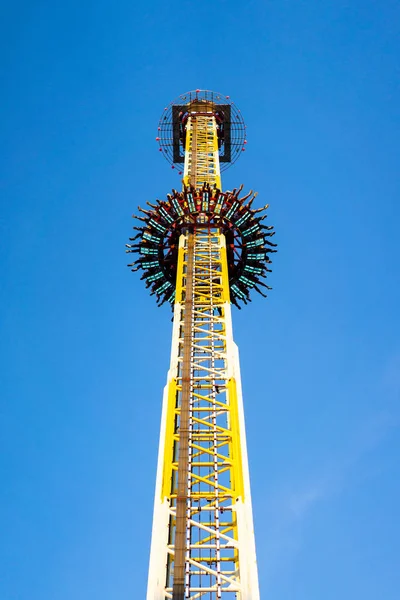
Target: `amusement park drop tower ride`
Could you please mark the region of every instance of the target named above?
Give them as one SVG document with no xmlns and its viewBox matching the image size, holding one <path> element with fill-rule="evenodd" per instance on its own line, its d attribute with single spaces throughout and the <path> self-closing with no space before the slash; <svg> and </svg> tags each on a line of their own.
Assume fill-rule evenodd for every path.
<svg viewBox="0 0 400 600">
<path fill-rule="evenodd" d="M 183 95 L 165 109 L 160 121 L 158 138 L 160 149 L 176 169 L 183 163 L 183 189 L 167 195 L 167 200 L 149 204 L 150 210 L 141 209 L 143 225 L 134 228 L 140 232 L 127 244 L 128 252 L 138 252 L 138 259 L 128 266 L 143 270 L 142 278 L 160 303 L 168 302 L 174 307 L 171 361 L 163 401 L 147 596 L 147 600 L 186 599 L 259 600 L 259 591 L 238 351 L 232 335 L 231 304 L 247 303 L 251 289 L 261 292 L 260 287 L 269 288 L 262 280 L 270 269 L 270 253 L 275 251 L 271 240 L 273 227 L 263 225 L 261 213 L 268 207 L 252 209 L 255 196 L 251 192 L 240 199 L 241 188 L 222 193 L 220 172 L 239 156 L 245 145 L 245 127 L 240 113 L 227 97 L 208 91 L 197 90 Z"/>
</svg>

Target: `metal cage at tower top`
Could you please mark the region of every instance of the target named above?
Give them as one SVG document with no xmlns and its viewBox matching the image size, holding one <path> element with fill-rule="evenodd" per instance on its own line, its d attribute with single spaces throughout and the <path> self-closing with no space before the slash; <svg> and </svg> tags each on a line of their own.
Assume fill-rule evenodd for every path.
<svg viewBox="0 0 400 600">
<path fill-rule="evenodd" d="M 227 168 L 237 160 L 246 147 L 247 142 L 246 135 L 246 127 L 240 110 L 231 102 L 229 97 L 212 91 L 204 90 L 195 90 L 182 95 L 165 107 L 158 125 L 158 133 L 156 139 L 159 144 L 159 150 L 173 167 L 177 169 L 179 173 L 185 158 L 185 124 L 188 117 L 188 109 L 193 102 L 201 109 L 201 104 L 213 105 L 217 124 L 219 159 L 221 172 Z"/>
</svg>

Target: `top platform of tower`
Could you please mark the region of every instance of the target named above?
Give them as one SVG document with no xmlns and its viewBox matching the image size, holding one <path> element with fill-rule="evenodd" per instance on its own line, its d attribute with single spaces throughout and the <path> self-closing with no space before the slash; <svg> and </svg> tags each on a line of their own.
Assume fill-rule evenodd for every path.
<svg viewBox="0 0 400 600">
<path fill-rule="evenodd" d="M 159 143 L 160 150 L 171 165 L 180 172 L 184 159 L 185 151 L 186 123 L 189 116 L 214 114 L 218 130 L 218 143 L 220 170 L 223 171 L 236 161 L 244 150 L 247 143 L 246 136 L 246 126 L 240 111 L 230 99 L 230 97 L 219 93 L 207 90 L 194 90 L 181 95 L 166 107 L 163 112 L 158 125 L 158 134 L 156 139 Z"/>
</svg>

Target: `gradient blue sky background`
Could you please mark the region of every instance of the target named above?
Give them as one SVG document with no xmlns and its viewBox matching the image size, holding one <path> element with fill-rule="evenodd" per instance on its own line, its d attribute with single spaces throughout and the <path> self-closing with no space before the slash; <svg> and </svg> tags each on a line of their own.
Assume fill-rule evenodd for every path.
<svg viewBox="0 0 400 600">
<path fill-rule="evenodd" d="M 234 310 L 234 330 L 241 352 L 261 590 L 263 600 L 398 600 L 400 587 L 399 462 L 400 333 L 399 320 L 400 5 L 395 1 L 362 0 L 150 2 L 48 2 L 4 2 L 1 9 L 2 119 L 1 172 L 1 473 L 0 600 L 137 600 L 145 597 L 161 400 L 169 359 L 171 324 L 168 306 L 158 310 L 137 276 L 127 269 L 124 245 L 131 232 L 131 215 L 138 204 L 164 195 L 180 181 L 156 149 L 157 121 L 165 105 L 187 89 L 206 88 L 229 94 L 242 111 L 248 126 L 249 144 L 240 161 L 223 176 L 226 189 L 241 184 L 259 191 L 258 205 L 270 202 L 270 223 L 276 225 L 279 248 L 270 282 L 274 289 L 267 300 L 260 297 L 242 311 Z"/>
</svg>

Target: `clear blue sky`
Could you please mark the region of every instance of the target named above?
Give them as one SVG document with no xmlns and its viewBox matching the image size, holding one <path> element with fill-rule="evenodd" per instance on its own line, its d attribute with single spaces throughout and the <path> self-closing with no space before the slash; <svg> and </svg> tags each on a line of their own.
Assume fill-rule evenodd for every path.
<svg viewBox="0 0 400 600">
<path fill-rule="evenodd" d="M 145 598 L 161 399 L 169 358 L 171 325 L 169 307 L 158 309 L 137 276 L 129 271 L 124 250 L 137 204 L 163 196 L 180 182 L 156 148 L 157 121 L 165 105 L 185 90 L 207 87 L 232 96 L 248 123 L 248 150 L 223 177 L 226 189 L 242 183 L 259 191 L 259 204 L 271 203 L 269 221 L 276 226 L 279 245 L 270 282 L 274 288 L 267 301 L 260 297 L 240 312 L 234 309 L 234 331 L 241 353 L 262 599 L 280 600 L 398 600 L 400 583 L 399 464 L 400 335 L 399 308 L 400 5 L 395 0 L 279 0 L 179 2 L 43 2 L 4 2 L 1 11 L 2 112 L 0 241 L 1 245 L 1 413 L 0 600 L 128 600 Z"/>
</svg>

